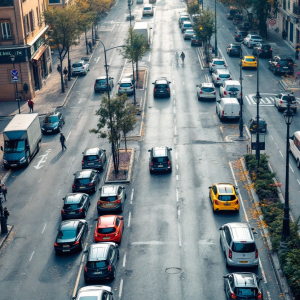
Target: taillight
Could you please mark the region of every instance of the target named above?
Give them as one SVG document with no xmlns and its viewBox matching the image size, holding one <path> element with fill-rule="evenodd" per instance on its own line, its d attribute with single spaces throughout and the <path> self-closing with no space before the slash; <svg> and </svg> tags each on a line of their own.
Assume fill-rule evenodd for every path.
<svg viewBox="0 0 300 300">
<path fill-rule="evenodd" d="M 232 80 L 231 76 L 229 79 L 230 80 Z"/>
<path fill-rule="evenodd" d="M 229 253 L 228 254 L 229 258 L 232 258 L 232 253 L 231 249 L 229 249 Z"/>
<path fill-rule="evenodd" d="M 277 67 L 280 67 L 280 64 L 278 62 Z"/>
<path fill-rule="evenodd" d="M 110 273 L 111 269 L 111 265 L 108 266 L 108 270 Z"/>
<path fill-rule="evenodd" d="M 94 87 L 96 87 L 96 84 L 94 84 Z"/>
<path fill-rule="evenodd" d="M 168 165 L 171 165 L 171 163 L 172 162 L 168 161 Z"/>
<path fill-rule="evenodd" d="M 84 69 L 84 66 L 82 66 L 82 69 Z"/>
<path fill-rule="evenodd" d="M 107 83 L 104 84 L 107 86 Z"/>
<path fill-rule="evenodd" d="M 72 187 L 75 188 L 75 185 L 73 183 Z"/>
<path fill-rule="evenodd" d="M 224 109 L 222 112 L 222 116 L 224 116 Z"/>
<path fill-rule="evenodd" d="M 62 208 L 61 212 L 64 214 L 65 212 Z"/>
<path fill-rule="evenodd" d="M 168 87 L 167 89 L 168 93 L 170 90 Z"/>
<path fill-rule="evenodd" d="M 151 165 L 152 168 L 153 166 L 153 162 L 152 161 L 150 165 Z"/>
<path fill-rule="evenodd" d="M 270 51 L 273 51 L 271 48 Z"/>
<path fill-rule="evenodd" d="M 256 249 L 255 253 L 255 257 L 257 260 L 258 256 L 258 249 Z"/>
<path fill-rule="evenodd" d="M 201 95 L 203 93 L 201 89 L 200 92 Z"/>
<path fill-rule="evenodd" d="M 121 87 L 119 85 L 119 90 L 121 90 Z"/>
<path fill-rule="evenodd" d="M 216 92 L 216 91 L 214 91 L 213 93 L 215 96 Z"/>
<path fill-rule="evenodd" d="M 79 213 L 80 213 L 84 210 L 82 209 L 83 208 L 79 209 Z"/>
<path fill-rule="evenodd" d="M 117 204 L 120 204 L 121 202 L 120 198 L 119 200 L 118 198 L 116 201 Z"/>
<path fill-rule="evenodd" d="M 84 165 L 84 160 L 82 160 L 82 165 Z"/>
<path fill-rule="evenodd" d="M 229 50 L 232 51 L 232 49 Z"/>
<path fill-rule="evenodd" d="M 218 78 L 217 76 L 217 80 L 220 80 L 219 76 Z"/>
<path fill-rule="evenodd" d="M 257 299 L 262 299 L 262 293 L 260 292 L 258 292 Z"/>
<path fill-rule="evenodd" d="M 237 206 L 239 203 L 239 201 L 237 199 L 235 203 Z"/>
<path fill-rule="evenodd" d="M 58 247 L 59 245 L 56 243 L 54 243 L 54 246 Z"/>
<path fill-rule="evenodd" d="M 85 266 L 84 271 L 87 272 L 87 266 Z"/>
<path fill-rule="evenodd" d="M 212 66 L 215 66 L 215 64 L 212 64 Z"/>
<path fill-rule="evenodd" d="M 228 92 L 224 91 L 224 95 L 227 95 L 227 93 Z"/>
<path fill-rule="evenodd" d="M 280 103 L 283 103 L 282 99 L 281 101 L 280 99 Z"/>
<path fill-rule="evenodd" d="M 90 184 L 89 182 L 89 186 L 93 186 L 93 185 L 92 181 Z"/>
<path fill-rule="evenodd" d="M 81 242 L 77 241 L 73 244 L 76 245 L 80 243 Z"/>
<path fill-rule="evenodd" d="M 130 88 L 133 89 L 133 85 L 132 84 Z"/>
<path fill-rule="evenodd" d="M 226 64 L 224 64 L 224 67 L 226 67 Z"/>
<path fill-rule="evenodd" d="M 155 92 L 158 90 L 155 88 L 154 91 Z"/>
<path fill-rule="evenodd" d="M 101 159 L 98 159 L 99 164 L 101 161 Z"/>
<path fill-rule="evenodd" d="M 219 201 L 218 200 L 214 200 L 214 203 L 217 205 L 219 205 Z"/>
<path fill-rule="evenodd" d="M 101 201 L 99 199 L 97 203 L 99 205 L 101 205 Z"/>
<path fill-rule="evenodd" d="M 236 299 L 236 295 L 233 293 L 230 294 L 231 299 Z"/>
</svg>

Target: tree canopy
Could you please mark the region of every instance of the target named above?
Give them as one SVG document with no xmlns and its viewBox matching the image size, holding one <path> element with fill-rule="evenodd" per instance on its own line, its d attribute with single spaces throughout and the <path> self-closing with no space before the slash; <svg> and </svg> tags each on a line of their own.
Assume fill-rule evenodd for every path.
<svg viewBox="0 0 300 300">
<path fill-rule="evenodd" d="M 215 27 L 214 12 L 211 12 L 213 11 L 206 9 L 208 10 L 203 10 L 201 14 L 201 18 L 197 19 L 193 27 L 194 31 L 197 36 L 199 40 L 206 42 L 206 41 L 210 40 L 210 39 L 215 31 Z"/>
</svg>

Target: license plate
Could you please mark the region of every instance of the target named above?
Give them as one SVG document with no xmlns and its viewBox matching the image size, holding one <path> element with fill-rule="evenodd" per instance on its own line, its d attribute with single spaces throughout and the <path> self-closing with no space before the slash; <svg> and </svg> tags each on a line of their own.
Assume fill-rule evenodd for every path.
<svg viewBox="0 0 300 300">
<path fill-rule="evenodd" d="M 159 91 L 162 93 L 164 91 Z"/>
<path fill-rule="evenodd" d="M 103 237 L 103 240 L 107 240 L 111 238 L 109 237 Z"/>
<path fill-rule="evenodd" d="M 69 212 L 69 214 L 75 214 L 75 212 Z"/>
<path fill-rule="evenodd" d="M 13 164 L 10 166 L 14 167 L 18 165 L 17 164 Z"/>
<path fill-rule="evenodd" d="M 240 261 L 240 263 L 248 263 L 248 261 Z"/>
<path fill-rule="evenodd" d="M 52 132 L 52 130 L 47 130 L 47 132 Z"/>
<path fill-rule="evenodd" d="M 203 94 L 206 95 L 210 95 L 212 94 L 206 93 Z"/>
<path fill-rule="evenodd" d="M 94 272 L 95 275 L 100 274 L 102 274 L 102 272 Z"/>
<path fill-rule="evenodd" d="M 127 91 L 127 89 L 123 89 L 126 91 Z"/>
<path fill-rule="evenodd" d="M 64 248 L 69 248 L 71 246 L 67 245 L 63 245 Z"/>
<path fill-rule="evenodd" d="M 94 165 L 94 163 L 88 163 L 88 165 Z"/>
<path fill-rule="evenodd" d="M 80 187 L 80 189 L 84 189 L 86 187 Z"/>
<path fill-rule="evenodd" d="M 283 69 L 288 69 L 288 67 L 283 67 Z"/>
<path fill-rule="evenodd" d="M 231 204 L 229 203 L 225 203 L 224 206 L 231 206 Z"/>
<path fill-rule="evenodd" d="M 163 167 L 163 165 L 158 165 L 158 167 Z"/>
<path fill-rule="evenodd" d="M 106 204 L 106 206 L 113 206 L 113 204 Z"/>
<path fill-rule="evenodd" d="M 63 249 L 63 252 L 70 252 L 70 250 L 68 249 Z"/>
</svg>

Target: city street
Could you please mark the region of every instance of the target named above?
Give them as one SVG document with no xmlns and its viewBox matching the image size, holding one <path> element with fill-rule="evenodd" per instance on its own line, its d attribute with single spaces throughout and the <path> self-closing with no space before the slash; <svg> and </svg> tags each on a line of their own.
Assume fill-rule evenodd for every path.
<svg viewBox="0 0 300 300">
<path fill-rule="evenodd" d="M 122 242 L 119 247 L 120 255 L 116 279 L 111 282 L 88 283 L 111 285 L 115 299 L 149 299 L 154 300 L 205 299 L 225 299 L 223 275 L 232 272 L 253 272 L 262 278 L 264 299 L 273 300 L 283 299 L 278 284 L 247 188 L 241 180 L 236 161 L 245 154 L 250 141 L 236 141 L 228 137 L 239 137 L 238 121 L 221 123 L 216 113 L 216 101 L 197 101 L 196 85 L 212 80 L 208 69 L 202 70 L 197 48 L 190 45 L 190 41 L 183 40 L 178 23 L 179 14 L 187 11 L 185 3 L 179 0 L 157 0 L 153 17 L 142 17 L 142 6 L 133 1 L 132 12 L 136 20 L 148 21 L 151 28 L 151 51 L 144 56 L 139 66 L 148 70 L 144 88 L 145 102 L 145 128 L 143 138 L 127 143 L 136 150 L 134 162 L 132 182 L 126 186 L 127 199 L 123 213 L 125 226 Z M 8 190 L 8 200 L 5 204 L 11 213 L 7 223 L 14 225 L 13 231 L 0 251 L 0 300 L 19 299 L 71 299 L 78 289 L 86 285 L 83 276 L 85 253 L 56 255 L 53 246 L 61 218 L 62 198 L 72 190 L 73 174 L 81 168 L 82 153 L 86 148 L 100 146 L 110 155 L 111 149 L 107 139 L 101 139 L 88 131 L 96 127 L 98 119 L 94 112 L 100 105 L 100 94 L 94 94 L 94 81 L 97 76 L 105 75 L 103 46 L 99 44 L 90 61 L 90 72 L 85 76 L 80 76 L 70 94 L 66 106 L 58 110 L 65 116 L 66 123 L 63 129 L 66 140 L 67 150 L 62 153 L 58 135 L 43 136 L 41 150 L 26 169 L 8 171 L 6 183 Z M 274 98 L 282 89 L 278 82 L 280 78 L 268 70 L 268 59 L 260 59 L 260 91 L 263 98 L 260 107 L 260 115 L 267 121 L 266 151 L 270 157 L 270 162 L 284 190 L 286 125 L 283 116 L 274 106 Z M 249 222 L 257 231 L 256 240 L 260 260 L 258 268 L 226 268 L 224 255 L 220 245 L 220 226 L 230 222 Z M 129 23 L 126 19 L 127 1 L 119 0 L 101 25 L 99 33 L 107 49 L 121 45 L 128 34 Z M 213 213 L 208 187 L 217 182 L 227 182 L 239 186 L 240 213 Z M 226 48 L 233 40 L 235 28 L 231 21 L 225 18 L 226 8 L 218 3 L 218 46 L 234 79 L 239 80 L 239 58 L 226 56 Z M 149 174 L 149 150 L 155 146 L 166 146 L 172 148 L 172 174 Z M 245 126 L 256 113 L 255 95 L 257 70 L 243 70 L 244 120 Z M 119 80 L 124 72 L 125 61 L 116 48 L 107 52 L 110 76 L 114 78 L 113 95 L 117 92 Z M 295 161 L 291 156 L 290 194 L 292 214 L 296 219 L 300 214 L 300 203 L 296 202 L 299 191 L 300 174 Z M 153 83 L 158 77 L 166 77 L 171 83 L 171 98 L 153 98 Z M 96 206 L 99 195 L 99 191 L 91 195 L 91 204 L 86 219 L 90 225 L 86 247 L 92 243 L 97 214 Z M 176 64 L 175 51 L 185 52 L 185 62 Z M 294 117 L 290 132 L 297 131 L 299 120 L 298 112 Z M 0 119 L 0 130 L 4 130 L 10 119 Z M 243 46 L 244 54 L 252 54 L 252 50 Z M 205 5 L 214 9 L 213 1 Z M 103 185 L 105 169 L 99 187 Z M 246 128 L 243 135 L 248 136 Z"/>
</svg>

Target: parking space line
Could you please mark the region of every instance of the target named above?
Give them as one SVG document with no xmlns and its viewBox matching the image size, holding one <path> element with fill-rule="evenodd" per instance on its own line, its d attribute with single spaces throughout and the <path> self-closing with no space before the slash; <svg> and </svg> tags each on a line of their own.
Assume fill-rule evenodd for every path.
<svg viewBox="0 0 300 300">
<path fill-rule="evenodd" d="M 43 228 L 42 233 L 43 234 L 47 225 L 47 222 L 46 222 Z"/>
</svg>

